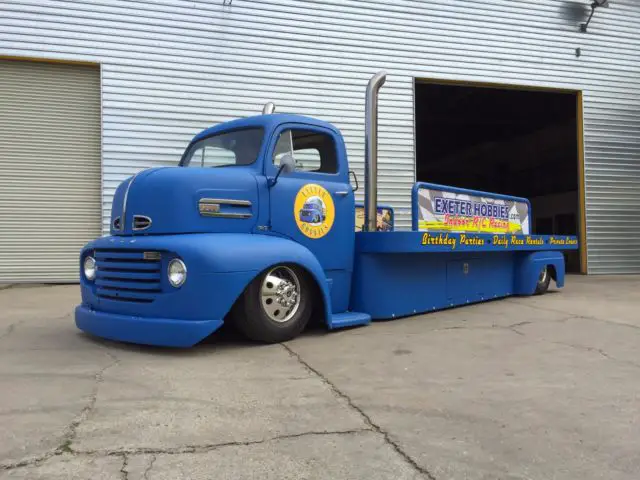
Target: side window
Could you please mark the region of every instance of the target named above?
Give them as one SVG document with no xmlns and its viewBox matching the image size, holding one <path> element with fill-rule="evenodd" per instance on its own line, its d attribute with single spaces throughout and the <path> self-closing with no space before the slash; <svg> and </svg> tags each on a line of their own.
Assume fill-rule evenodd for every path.
<svg viewBox="0 0 640 480">
<path fill-rule="evenodd" d="M 273 159 L 273 163 L 278 167 L 283 156 L 288 154 L 292 156 L 295 162 L 296 167 L 296 171 L 303 171 L 325 173 L 337 173 L 338 168 L 337 161 L 336 147 L 332 137 L 326 134 L 308 130 L 298 129 L 284 130 L 280 135 L 275 148 Z"/>
<path fill-rule="evenodd" d="M 273 162 L 276 167 L 279 167 L 283 156 L 288 155 L 293 156 L 292 130 L 285 130 L 280 134 L 277 142 L 275 148 L 273 156 Z"/>
</svg>

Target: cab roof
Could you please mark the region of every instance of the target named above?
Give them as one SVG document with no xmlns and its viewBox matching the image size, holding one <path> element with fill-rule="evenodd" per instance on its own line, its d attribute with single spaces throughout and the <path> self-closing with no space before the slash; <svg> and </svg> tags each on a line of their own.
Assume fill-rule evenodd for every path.
<svg viewBox="0 0 640 480">
<path fill-rule="evenodd" d="M 295 123 L 323 127 L 329 129 L 339 135 L 339 130 L 330 123 L 310 117 L 292 114 L 267 114 L 265 115 L 260 115 L 234 120 L 222 123 L 204 130 L 197 134 L 191 141 L 194 142 L 211 135 L 226 131 L 246 128 L 257 127 L 265 129 L 265 131 L 270 131 L 285 123 Z"/>
</svg>

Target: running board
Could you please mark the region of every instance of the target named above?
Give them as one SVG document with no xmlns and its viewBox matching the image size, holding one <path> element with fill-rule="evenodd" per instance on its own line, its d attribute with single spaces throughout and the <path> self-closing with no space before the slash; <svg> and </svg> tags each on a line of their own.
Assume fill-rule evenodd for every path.
<svg viewBox="0 0 640 480">
<path fill-rule="evenodd" d="M 349 327 L 363 325 L 368 325 L 371 321 L 371 317 L 368 313 L 354 312 L 342 312 L 344 313 L 333 314 L 330 320 L 329 329 L 333 330 L 334 329 Z"/>
</svg>

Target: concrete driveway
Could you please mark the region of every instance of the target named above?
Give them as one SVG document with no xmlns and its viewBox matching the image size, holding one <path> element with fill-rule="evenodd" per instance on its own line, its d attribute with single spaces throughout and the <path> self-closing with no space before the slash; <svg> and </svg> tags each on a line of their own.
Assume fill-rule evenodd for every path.
<svg viewBox="0 0 640 480">
<path fill-rule="evenodd" d="M 133 346 L 92 339 L 76 330 L 71 313 L 78 300 L 77 286 L 13 288 L 0 291 L 0 479 L 332 479 L 640 479 L 640 277 L 570 277 L 566 289 L 539 297 L 509 299 L 333 333 L 316 330 L 284 345 L 256 346 L 224 333 L 193 349 L 180 351 Z"/>
</svg>

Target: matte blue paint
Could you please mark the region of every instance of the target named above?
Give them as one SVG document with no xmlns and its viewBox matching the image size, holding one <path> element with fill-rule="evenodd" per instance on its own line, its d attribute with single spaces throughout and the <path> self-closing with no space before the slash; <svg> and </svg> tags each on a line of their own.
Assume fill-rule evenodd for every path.
<svg viewBox="0 0 640 480">
<path fill-rule="evenodd" d="M 173 347 L 191 347 L 221 327 L 224 321 L 220 320 L 185 321 L 165 318 L 143 317 L 107 313 L 90 309 L 83 305 L 79 305 L 75 311 L 76 325 L 82 330 L 90 334 L 108 339 L 132 343 Z"/>
<path fill-rule="evenodd" d="M 365 325 L 369 324 L 371 321 L 371 317 L 369 314 L 360 312 L 344 312 L 337 314 L 333 315 L 331 323 L 329 326 L 330 329 L 335 329 L 342 328 Z"/>
<path fill-rule="evenodd" d="M 269 189 L 270 199 L 271 224 L 270 232 L 288 238 L 307 249 L 317 260 L 325 275 L 333 281 L 331 296 L 325 304 L 329 312 L 342 312 L 348 310 L 353 264 L 355 229 L 355 204 L 354 194 L 349 182 L 345 145 L 341 136 L 335 127 L 319 122 L 312 122 L 301 116 L 296 123 L 292 122 L 290 116 L 281 116 L 284 121 L 273 130 L 266 150 L 265 167 L 265 176 L 274 178 L 278 170 L 272 161 L 273 155 L 279 135 L 284 131 L 291 128 L 300 129 L 326 134 L 332 138 L 336 149 L 337 173 L 324 173 L 304 171 L 297 171 L 279 176 L 277 183 Z M 297 194 L 306 184 L 319 184 L 331 194 L 336 214 L 332 227 L 326 235 L 320 238 L 310 238 L 302 233 L 296 222 L 296 218 L 301 212 L 294 212 L 294 205 Z M 336 192 L 348 192 L 343 196 Z"/>
<path fill-rule="evenodd" d="M 347 270 L 346 269 L 334 270 L 329 270 L 325 271 L 328 280 L 332 313 L 336 313 L 343 312 L 349 309 L 350 294 L 352 279 L 352 267 Z"/>
<path fill-rule="evenodd" d="M 574 237 L 439 233 L 435 232 L 355 232 L 355 202 L 348 176 L 348 165 L 343 138 L 334 126 L 308 117 L 278 114 L 252 117 L 222 124 L 199 133 L 190 144 L 218 132 L 250 127 L 262 127 L 265 136 L 255 164 L 217 168 L 175 167 L 148 169 L 122 183 L 115 192 L 111 220 L 122 216 L 122 203 L 129 188 L 124 228 L 84 246 L 80 256 L 82 304 L 76 309 L 76 324 L 83 330 L 102 337 L 129 342 L 171 346 L 191 346 L 219 328 L 242 293 L 254 278 L 276 264 L 300 265 L 317 285 L 322 314 L 329 329 L 368 324 L 373 319 L 386 319 L 512 295 L 531 295 L 542 267 L 553 266 L 558 288 L 564 284 L 564 260 L 560 251 L 578 248 Z M 290 127 L 327 133 L 336 145 L 337 172 L 329 173 L 297 171 L 281 175 L 274 185 L 268 186 L 278 172 L 271 159 L 279 133 Z M 314 221 L 319 213 L 312 204 L 295 213 L 294 201 L 301 188 L 310 183 L 319 184 L 330 193 L 336 211 L 333 226 L 325 236 L 314 240 L 303 235 L 295 220 Z M 201 198 L 248 200 L 252 206 L 221 206 L 223 212 L 250 213 L 247 219 L 216 218 L 199 215 L 198 203 Z M 413 190 L 414 229 L 417 225 L 417 191 L 421 186 L 468 194 L 521 201 L 525 199 L 418 182 Z M 171 287 L 167 277 L 168 263 L 178 257 L 187 265 L 187 280 L 180 288 Z M 94 255 L 99 266 L 96 281 L 89 281 L 82 275 L 82 262 L 88 254 Z M 144 231 L 132 231 L 133 214 L 151 217 L 152 226 Z M 540 245 L 526 243 L 527 238 L 542 241 Z M 565 245 L 551 242 L 552 238 L 565 240 Z"/>
<path fill-rule="evenodd" d="M 251 232 L 257 224 L 260 206 L 255 167 L 251 165 L 238 167 L 208 168 L 189 167 L 185 168 L 169 167 L 146 170 L 136 176 L 129 191 L 123 231 L 115 230 L 113 226 L 113 219 L 122 215 L 122 203 L 124 194 L 122 185 L 116 192 L 113 205 L 111 235 L 145 235 L 222 232 Z M 251 207 L 222 206 L 221 212 L 251 213 L 252 217 L 245 219 L 232 219 L 201 216 L 198 209 L 198 201 L 203 198 L 216 198 L 242 200 L 247 200 L 253 203 Z M 152 218 L 152 225 L 144 231 L 132 231 L 133 215 L 143 215 Z"/>
<path fill-rule="evenodd" d="M 518 255 L 515 266 L 519 274 L 516 278 L 514 289 L 514 294 L 521 295 L 530 295 L 534 293 L 537 279 L 542 270 L 546 266 L 552 266 L 555 271 L 555 279 L 556 285 L 559 289 L 564 286 L 565 274 L 565 268 L 564 257 L 561 252 L 555 251 L 538 251 L 529 253 L 525 255 Z"/>
<path fill-rule="evenodd" d="M 374 320 L 389 319 L 427 312 L 507 296 L 513 294 L 515 272 L 513 267 L 515 252 L 496 252 L 482 254 L 426 253 L 422 254 L 408 253 L 368 253 L 357 256 L 354 272 L 354 283 L 352 299 L 352 309 L 369 313 Z M 463 266 L 466 262 L 469 266 L 468 274 L 464 274 Z"/>
<path fill-rule="evenodd" d="M 84 247 L 81 256 L 81 265 L 86 255 L 98 253 L 98 279 L 102 268 L 127 267 L 128 263 L 113 261 L 101 264 L 101 251 L 115 250 L 126 257 L 127 252 L 162 252 L 160 271 L 161 292 L 155 294 L 135 292 L 119 293 L 123 296 L 139 299 L 154 299 L 149 304 L 102 298 L 98 281 L 90 282 L 81 274 L 81 292 L 83 305 L 106 314 L 126 315 L 150 318 L 167 318 L 186 321 L 203 320 L 223 320 L 237 299 L 251 281 L 260 273 L 273 265 L 284 263 L 297 265 L 306 270 L 319 287 L 324 304 L 330 306 L 325 312 L 325 321 L 331 326 L 331 297 L 329 293 L 326 276 L 316 257 L 305 247 L 288 239 L 269 235 L 220 233 L 214 234 L 158 235 L 138 237 L 105 237 L 95 240 Z M 179 289 L 169 285 L 167 278 L 168 261 L 172 258 L 181 258 L 187 266 L 187 280 Z M 131 287 L 132 276 L 127 274 L 125 280 L 120 282 L 124 292 Z M 132 275 L 137 278 L 146 271 L 144 266 L 143 273 L 137 272 Z"/>
</svg>

